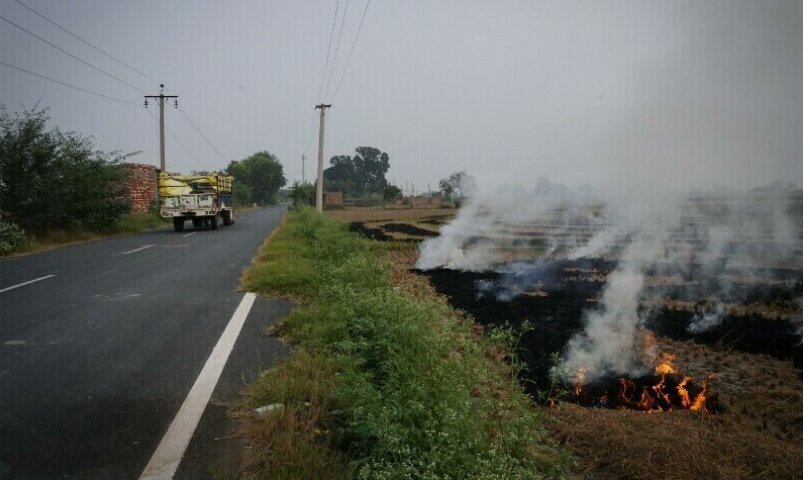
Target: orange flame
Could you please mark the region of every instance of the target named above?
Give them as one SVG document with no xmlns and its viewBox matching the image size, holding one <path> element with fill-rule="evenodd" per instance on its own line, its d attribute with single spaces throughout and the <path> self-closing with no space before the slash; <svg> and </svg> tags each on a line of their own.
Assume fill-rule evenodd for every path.
<svg viewBox="0 0 810 480">
<path fill-rule="evenodd" d="M 669 353 L 662 353 L 658 364 L 655 368 L 656 375 L 674 374 L 677 371 L 671 365 L 677 357 L 675 354 Z"/>
</svg>

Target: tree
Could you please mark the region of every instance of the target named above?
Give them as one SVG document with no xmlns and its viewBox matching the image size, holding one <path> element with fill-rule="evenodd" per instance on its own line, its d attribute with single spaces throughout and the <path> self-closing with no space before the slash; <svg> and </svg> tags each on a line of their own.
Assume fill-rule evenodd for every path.
<svg viewBox="0 0 810 480">
<path fill-rule="evenodd" d="M 55 228 L 78 228 L 103 229 L 131 210 L 125 191 L 129 171 L 121 162 L 138 152 L 124 155 L 119 152 L 107 153 L 95 150 L 91 140 L 73 132 L 62 132 L 57 128 L 47 131 L 47 109 L 24 110 L 12 116 L 0 104 L 0 212 L 7 220 L 35 233 Z"/>
<path fill-rule="evenodd" d="M 248 203 L 271 204 L 276 203 L 278 190 L 288 182 L 283 173 L 283 166 L 275 156 L 266 151 L 260 151 L 240 161 L 232 161 L 226 169 L 226 173 L 234 177 L 236 190 L 235 195 L 242 199 L 248 198 Z M 239 183 L 249 188 L 240 188 Z"/>
<path fill-rule="evenodd" d="M 325 190 L 340 191 L 346 196 L 359 197 L 371 194 L 383 194 L 385 188 L 388 184 L 385 175 L 390 167 L 388 154 L 373 147 L 356 147 L 356 154 L 353 158 L 346 155 L 335 156 L 330 159 L 331 167 L 324 170 L 324 184 Z"/>
<path fill-rule="evenodd" d="M 306 182 L 301 182 L 295 181 L 289 191 L 289 197 L 292 201 L 291 207 L 296 208 L 306 206 L 315 206 L 316 189 L 314 184 Z"/>
<path fill-rule="evenodd" d="M 439 189 L 447 196 L 453 198 L 466 198 L 473 194 L 477 189 L 475 182 L 475 178 L 464 171 L 454 173 L 445 179 L 440 180 L 439 185 Z"/>
<path fill-rule="evenodd" d="M 402 197 L 402 190 L 394 184 L 390 184 L 385 187 L 383 194 L 383 198 L 384 204 L 390 202 L 395 201 Z"/>
</svg>

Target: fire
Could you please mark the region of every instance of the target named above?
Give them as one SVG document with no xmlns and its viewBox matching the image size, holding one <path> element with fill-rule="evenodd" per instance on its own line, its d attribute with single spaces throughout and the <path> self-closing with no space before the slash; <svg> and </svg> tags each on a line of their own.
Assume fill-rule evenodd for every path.
<svg viewBox="0 0 810 480">
<path fill-rule="evenodd" d="M 692 377 L 683 375 L 674 365 L 676 355 L 672 353 L 661 353 L 655 362 L 649 362 L 654 375 L 645 376 L 635 380 L 620 378 L 615 386 L 608 385 L 603 393 L 593 392 L 594 387 L 586 382 L 587 369 L 581 368 L 577 370 L 572 393 L 576 402 L 582 405 L 623 409 L 640 410 L 648 413 L 669 412 L 676 410 L 711 412 L 707 404 L 707 392 L 712 375 L 705 379 L 700 390 L 695 394 L 696 388 Z M 651 346 L 648 336 L 647 348 Z"/>
<path fill-rule="evenodd" d="M 655 375 L 675 374 L 676 370 L 672 366 L 672 364 L 677 357 L 675 354 L 663 353 L 660 357 L 659 363 L 655 368 Z"/>
<path fill-rule="evenodd" d="M 581 395 L 582 391 L 582 386 L 585 382 L 586 378 L 587 369 L 581 366 L 576 373 L 575 379 L 573 383 L 574 395 L 576 397 Z"/>
</svg>

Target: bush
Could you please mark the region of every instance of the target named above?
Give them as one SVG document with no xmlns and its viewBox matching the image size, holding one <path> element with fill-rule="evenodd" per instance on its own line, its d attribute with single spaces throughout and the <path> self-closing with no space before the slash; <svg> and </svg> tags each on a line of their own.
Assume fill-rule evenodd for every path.
<svg viewBox="0 0 810 480">
<path fill-rule="evenodd" d="M 46 131 L 46 110 L 27 110 L 12 116 L 0 105 L 0 209 L 13 222 L 30 231 L 41 233 L 51 229 L 98 229 L 108 226 L 131 210 L 125 196 L 125 182 L 130 172 L 120 163 L 130 155 L 122 155 L 118 152 L 106 153 L 95 150 L 90 140 L 72 132 L 62 132 L 57 128 Z"/>
<path fill-rule="evenodd" d="M 289 208 L 292 209 L 298 209 L 309 206 L 315 206 L 316 188 L 314 184 L 306 182 L 301 182 L 295 181 L 289 191 L 288 196 L 292 201 Z"/>
<path fill-rule="evenodd" d="M 27 242 L 28 240 L 23 229 L 16 225 L 11 223 L 7 223 L 0 220 L 0 255 L 6 254 L 14 250 Z"/>
</svg>

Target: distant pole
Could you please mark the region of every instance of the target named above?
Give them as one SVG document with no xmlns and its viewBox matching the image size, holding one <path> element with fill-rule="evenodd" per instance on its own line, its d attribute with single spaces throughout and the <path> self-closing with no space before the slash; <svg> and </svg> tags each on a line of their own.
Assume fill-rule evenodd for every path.
<svg viewBox="0 0 810 480">
<path fill-rule="evenodd" d="M 160 164 L 160 168 L 161 172 L 166 172 L 165 153 L 165 130 L 164 109 L 167 98 L 178 98 L 178 95 L 164 95 L 164 84 L 160 84 L 160 95 L 149 95 L 145 96 L 144 106 L 148 108 L 148 99 L 150 98 L 157 99 L 160 108 L 159 119 Z M 175 106 L 177 106 L 177 100 L 175 100 Z"/>
<path fill-rule="evenodd" d="M 305 183 L 305 167 L 306 155 L 302 155 L 301 160 L 302 158 L 302 184 Z"/>
<path fill-rule="evenodd" d="M 319 139 L 318 162 L 316 196 L 316 210 L 322 213 L 323 209 L 323 155 L 324 139 L 325 123 L 325 113 L 326 109 L 331 107 L 331 105 L 319 104 L 315 108 L 320 110 L 320 128 Z"/>
</svg>

